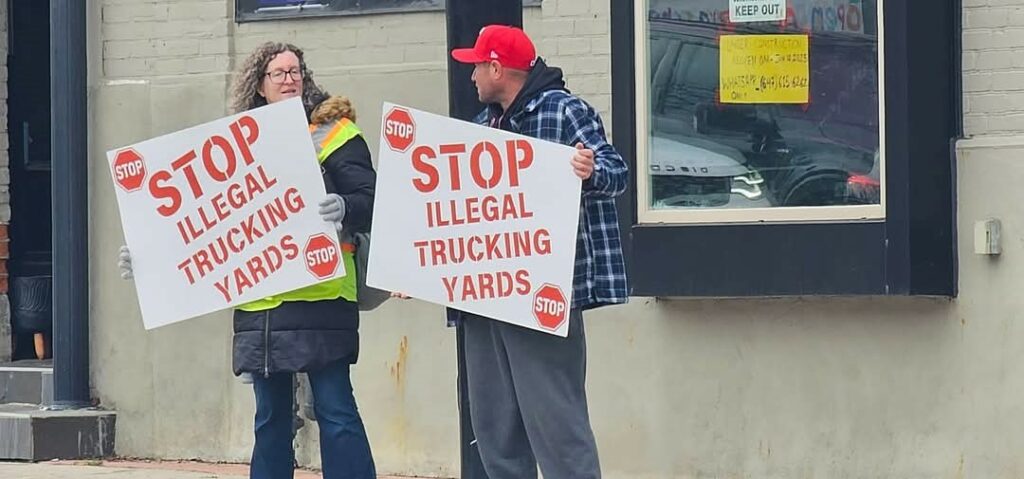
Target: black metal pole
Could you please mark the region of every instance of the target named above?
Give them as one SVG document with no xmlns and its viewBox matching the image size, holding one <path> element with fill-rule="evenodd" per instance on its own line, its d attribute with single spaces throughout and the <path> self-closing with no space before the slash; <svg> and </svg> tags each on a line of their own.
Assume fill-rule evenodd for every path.
<svg viewBox="0 0 1024 479">
<path fill-rule="evenodd" d="M 472 46 L 481 28 L 489 24 L 498 24 L 522 26 L 522 0 L 447 0 L 446 14 L 448 47 L 452 49 Z M 469 401 L 466 378 L 465 351 L 465 338 L 462 326 L 457 328 L 458 398 L 459 405 L 461 474 L 462 479 L 486 479 L 487 475 L 483 468 L 475 443 L 469 411 Z M 455 62 L 449 56 L 448 65 L 449 87 L 449 116 L 469 121 L 484 108 L 479 101 L 476 89 L 471 80 L 473 67 Z M 449 316 L 458 315 L 458 311 L 448 310 Z"/>
<path fill-rule="evenodd" d="M 491 24 L 513 25 L 523 27 L 522 0 L 447 0 L 446 18 L 447 26 L 447 36 L 449 51 L 454 48 L 472 47 L 482 27 Z M 449 97 L 449 110 L 452 117 L 466 120 L 470 120 L 484 108 L 479 101 L 476 89 L 471 80 L 473 66 L 456 62 L 448 56 Z"/>
<path fill-rule="evenodd" d="M 86 21 L 86 0 L 50 0 L 51 96 L 53 258 L 53 327 L 54 395 L 55 406 L 71 408 L 90 405 L 89 382 L 89 347 L 88 200 L 88 160 Z"/>
</svg>

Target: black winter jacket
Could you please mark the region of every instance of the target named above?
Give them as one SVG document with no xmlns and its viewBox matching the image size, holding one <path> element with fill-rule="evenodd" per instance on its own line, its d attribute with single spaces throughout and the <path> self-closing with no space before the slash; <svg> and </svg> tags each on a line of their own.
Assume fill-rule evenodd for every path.
<svg viewBox="0 0 1024 479">
<path fill-rule="evenodd" d="M 335 300 L 308 302 L 286 302 L 274 309 L 256 312 L 234 311 L 233 368 L 236 375 L 245 372 L 264 374 L 279 372 L 300 372 L 314 370 L 340 359 L 355 364 L 359 350 L 359 311 L 356 303 L 339 298 Z M 357 136 L 331 154 L 323 163 L 328 191 L 339 194 L 345 199 L 346 213 L 343 221 L 344 231 L 368 231 L 372 214 L 376 176 L 367 145 L 361 136 Z"/>
</svg>

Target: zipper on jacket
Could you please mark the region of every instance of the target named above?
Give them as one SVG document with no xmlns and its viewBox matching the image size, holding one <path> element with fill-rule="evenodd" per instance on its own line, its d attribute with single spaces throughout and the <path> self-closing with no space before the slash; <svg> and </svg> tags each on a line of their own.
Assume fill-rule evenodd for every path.
<svg viewBox="0 0 1024 479">
<path fill-rule="evenodd" d="M 264 333 L 264 377 L 269 379 L 269 356 L 270 358 L 269 347 L 270 330 L 269 319 L 269 311 L 264 311 L 265 328 Z"/>
</svg>

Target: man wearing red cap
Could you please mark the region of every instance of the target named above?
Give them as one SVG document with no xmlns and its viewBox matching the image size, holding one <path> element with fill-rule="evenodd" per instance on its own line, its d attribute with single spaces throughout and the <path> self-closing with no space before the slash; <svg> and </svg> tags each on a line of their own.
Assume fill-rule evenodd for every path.
<svg viewBox="0 0 1024 479">
<path fill-rule="evenodd" d="M 476 118 L 477 123 L 578 148 L 570 164 L 584 183 L 578 230 L 572 305 L 567 339 L 462 312 L 452 312 L 448 317 L 464 322 L 468 389 L 473 430 L 483 464 L 490 479 L 515 479 L 536 478 L 538 462 L 544 477 L 555 479 L 600 479 L 598 454 L 589 419 L 585 389 L 586 348 L 582 311 L 602 306 L 627 302 L 628 292 L 614 199 L 625 191 L 629 168 L 607 140 L 601 119 L 590 105 L 567 91 L 560 69 L 548 67 L 537 55 L 532 41 L 521 29 L 494 24 L 481 30 L 474 47 L 451 51 L 455 60 L 476 65 L 472 76 L 481 101 L 489 106 Z"/>
</svg>

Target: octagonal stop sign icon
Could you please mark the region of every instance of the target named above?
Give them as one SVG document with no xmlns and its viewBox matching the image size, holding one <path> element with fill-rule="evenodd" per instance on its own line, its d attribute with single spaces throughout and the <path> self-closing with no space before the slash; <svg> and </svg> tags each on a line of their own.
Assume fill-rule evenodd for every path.
<svg viewBox="0 0 1024 479">
<path fill-rule="evenodd" d="M 545 284 L 535 292 L 533 300 L 533 312 L 539 324 L 545 329 L 554 331 L 561 327 L 568 317 L 569 310 L 567 302 L 560 288 L 550 284 Z"/>
<path fill-rule="evenodd" d="M 127 148 L 116 153 L 113 165 L 113 171 L 115 182 L 123 189 L 127 192 L 132 192 L 140 190 L 147 174 L 145 165 L 142 155 L 132 148 Z"/>
<path fill-rule="evenodd" d="M 391 149 L 401 152 L 405 152 L 413 143 L 415 139 L 415 124 L 410 113 L 404 108 L 395 107 L 390 110 L 384 118 L 383 132 L 387 143 Z"/>
<path fill-rule="evenodd" d="M 320 233 L 310 237 L 305 246 L 303 253 L 307 270 L 317 278 L 322 280 L 332 277 L 335 273 L 338 267 L 340 260 L 340 252 L 337 244 L 325 234 Z"/>
</svg>

